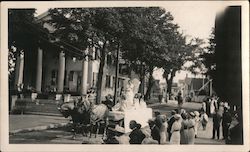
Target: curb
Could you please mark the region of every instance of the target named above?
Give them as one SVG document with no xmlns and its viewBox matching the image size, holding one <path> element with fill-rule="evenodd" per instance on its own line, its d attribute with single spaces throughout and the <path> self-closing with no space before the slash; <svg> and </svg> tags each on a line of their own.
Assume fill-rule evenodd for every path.
<svg viewBox="0 0 250 152">
<path fill-rule="evenodd" d="M 64 123 L 51 124 L 44 126 L 40 126 L 28 128 L 13 130 L 14 131 L 9 131 L 9 135 L 13 135 L 17 133 L 22 133 L 36 131 L 51 129 L 56 128 L 62 127 L 67 125 L 69 123 L 64 122 Z"/>
</svg>

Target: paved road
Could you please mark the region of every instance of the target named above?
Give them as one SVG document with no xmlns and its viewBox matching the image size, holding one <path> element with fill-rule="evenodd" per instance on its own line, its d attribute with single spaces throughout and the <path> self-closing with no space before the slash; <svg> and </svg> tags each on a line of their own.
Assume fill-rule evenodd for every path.
<svg viewBox="0 0 250 152">
<path fill-rule="evenodd" d="M 83 137 L 82 135 L 78 134 L 75 140 L 72 139 L 72 134 L 69 128 L 70 127 L 60 127 L 60 128 L 37 131 L 12 134 L 10 136 L 10 143 L 18 143 L 22 144 L 26 143 L 41 144 L 81 144 L 82 142 L 91 144 L 102 143 L 101 136 L 99 134 L 97 138 L 95 138 Z M 215 140 L 211 139 L 212 135 L 212 123 L 210 118 L 206 131 L 204 131 L 200 128 L 198 132 L 198 138 L 195 139 L 195 144 L 224 144 L 224 141 L 220 140 Z M 150 106 L 154 111 L 156 110 L 161 112 L 162 113 L 169 114 L 171 110 L 175 109 L 177 107 L 177 103 L 174 101 L 172 101 L 166 104 L 153 104 Z M 187 111 L 199 109 L 200 105 L 199 103 L 184 103 L 183 108 L 187 110 Z M 46 122 L 46 117 L 43 116 L 43 121 Z M 57 117 L 56 119 L 62 119 Z M 67 121 L 69 120 L 65 120 L 63 121 Z"/>
<path fill-rule="evenodd" d="M 92 138 L 82 136 L 81 134 L 77 134 L 76 139 L 72 139 L 72 133 L 71 133 L 69 128 L 63 127 L 60 128 L 52 129 L 38 131 L 22 133 L 18 133 L 13 135 L 10 135 L 10 144 L 25 144 L 29 143 L 36 144 L 80 144 L 84 142 L 84 143 L 93 144 L 101 144 L 102 140 L 101 139 L 102 135 L 98 135 L 96 139 L 93 135 Z M 221 140 L 217 140 L 211 139 L 212 135 L 212 126 L 211 119 L 208 124 L 207 129 L 208 130 L 204 131 L 200 128 L 198 132 L 198 138 L 195 139 L 195 144 L 207 144 L 220 145 L 224 144 L 224 141 L 220 139 Z"/>
<path fill-rule="evenodd" d="M 34 115 L 9 115 L 9 131 L 12 132 L 16 131 L 17 130 L 31 128 L 40 126 L 44 126 L 52 124 L 65 123 L 69 122 L 69 119 L 67 119 L 61 116 L 62 117 L 56 116 L 52 116 Z"/>
</svg>

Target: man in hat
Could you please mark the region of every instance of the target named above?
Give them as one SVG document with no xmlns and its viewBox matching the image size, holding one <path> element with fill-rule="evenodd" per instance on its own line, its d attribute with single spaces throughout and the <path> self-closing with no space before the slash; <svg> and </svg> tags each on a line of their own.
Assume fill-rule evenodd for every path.
<svg viewBox="0 0 250 152">
<path fill-rule="evenodd" d="M 129 126 L 131 130 L 132 128 L 132 131 L 129 136 L 130 138 L 130 139 L 129 143 L 132 144 L 141 144 L 143 140 L 145 137 L 145 136 L 140 129 L 141 129 L 141 125 L 134 120 L 131 120 Z"/>
<path fill-rule="evenodd" d="M 223 139 L 227 139 L 228 135 L 228 129 L 232 120 L 231 113 L 230 115 L 229 111 L 227 107 L 224 107 L 224 111 L 222 117 L 222 125 L 223 135 Z"/>
<path fill-rule="evenodd" d="M 212 139 L 215 139 L 215 133 L 217 133 L 217 138 L 220 139 L 220 130 L 221 116 L 218 112 L 218 109 L 215 109 L 215 113 L 213 115 L 213 134 Z"/>
<path fill-rule="evenodd" d="M 158 141 L 158 145 L 160 142 L 160 128 L 157 126 L 156 125 L 154 120 L 150 119 L 148 122 L 149 126 L 151 130 L 151 135 L 154 140 Z"/>
</svg>

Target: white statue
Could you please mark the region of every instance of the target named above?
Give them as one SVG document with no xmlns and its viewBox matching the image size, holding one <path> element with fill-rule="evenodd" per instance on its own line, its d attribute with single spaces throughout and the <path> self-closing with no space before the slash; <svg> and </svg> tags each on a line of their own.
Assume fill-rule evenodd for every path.
<svg viewBox="0 0 250 152">
<path fill-rule="evenodd" d="M 130 109 L 135 109 L 146 108 L 146 103 L 142 101 L 139 101 L 140 98 L 139 97 L 135 98 L 135 94 L 137 94 L 139 89 L 140 83 L 141 82 L 137 79 L 132 79 L 134 80 L 128 80 L 128 82 L 125 87 L 125 92 L 121 97 L 120 101 L 112 108 L 115 111 L 122 111 Z"/>
<path fill-rule="evenodd" d="M 134 95 L 134 85 L 131 80 L 128 80 L 128 84 L 126 86 L 125 91 L 126 103 L 129 105 L 133 105 L 133 101 L 135 93 Z"/>
</svg>

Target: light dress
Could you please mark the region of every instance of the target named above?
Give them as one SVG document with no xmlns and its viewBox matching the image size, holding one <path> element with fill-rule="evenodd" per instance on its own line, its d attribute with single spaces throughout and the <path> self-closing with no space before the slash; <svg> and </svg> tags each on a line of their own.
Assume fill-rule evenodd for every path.
<svg viewBox="0 0 250 152">
<path fill-rule="evenodd" d="M 180 134 L 181 124 L 181 120 L 178 120 L 174 122 L 172 126 L 171 131 L 172 134 L 170 140 L 170 144 L 180 144 Z"/>
<path fill-rule="evenodd" d="M 193 119 L 189 119 L 188 122 L 188 144 L 194 144 L 195 134 L 194 126 L 195 124 L 195 120 Z"/>
</svg>

